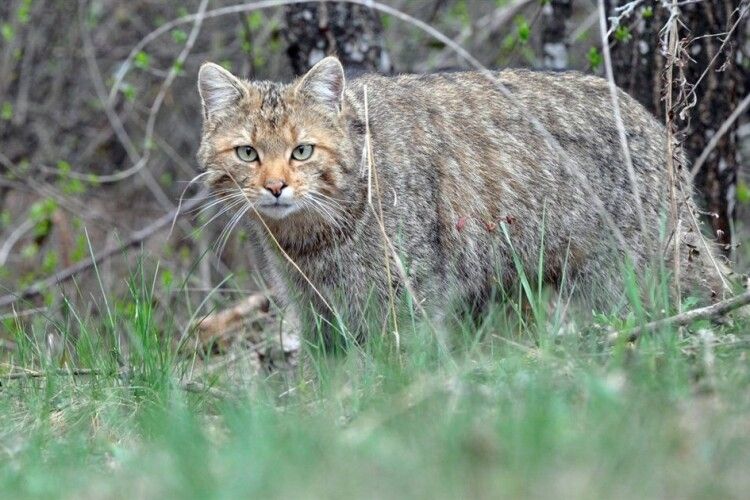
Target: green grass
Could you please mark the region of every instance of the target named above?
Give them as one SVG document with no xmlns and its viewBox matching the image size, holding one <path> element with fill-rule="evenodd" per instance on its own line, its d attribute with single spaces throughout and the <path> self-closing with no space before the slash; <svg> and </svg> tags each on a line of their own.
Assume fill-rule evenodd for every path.
<svg viewBox="0 0 750 500">
<path fill-rule="evenodd" d="M 702 323 L 691 330 L 710 329 L 710 336 L 663 331 L 632 346 L 606 346 L 598 329 L 566 328 L 565 322 L 548 320 L 540 297 L 526 279 L 516 298 L 491 310 L 480 328 L 466 320 L 451 333 L 447 352 L 424 322 L 401 321 L 401 348 L 395 349 L 392 338 L 378 335 L 343 354 L 324 355 L 307 348 L 298 367 L 241 377 L 233 363 L 208 375 L 204 367 L 221 360 L 203 361 L 172 340 L 184 327 L 162 300 L 158 280 L 138 269 L 130 279 L 128 296 L 98 304 L 98 308 L 66 307 L 55 317 L 38 317 L 24 323 L 5 320 L 4 329 L 16 344 L 5 356 L 0 372 L 0 498 L 451 498 L 520 497 L 543 498 L 740 498 L 750 491 L 750 383 L 746 322 L 720 328 Z M 212 387 L 213 392 L 184 390 L 188 378 Z M 11 367 L 41 376 L 8 379 Z M 49 349 L 46 338 L 54 330 L 64 342 Z M 64 373 L 72 366 L 94 370 L 89 375 Z M 531 300 L 533 314 L 524 313 L 520 300 Z M 188 307 L 186 318 L 198 312 Z"/>
</svg>

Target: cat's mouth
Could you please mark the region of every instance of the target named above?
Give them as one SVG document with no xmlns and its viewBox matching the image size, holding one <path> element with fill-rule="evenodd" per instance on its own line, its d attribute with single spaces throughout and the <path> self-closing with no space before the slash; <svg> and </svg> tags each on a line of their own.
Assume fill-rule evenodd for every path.
<svg viewBox="0 0 750 500">
<path fill-rule="evenodd" d="M 271 203 L 266 203 L 257 205 L 257 208 L 260 213 L 274 219 L 281 219 L 298 210 L 298 206 L 293 203 L 278 201 Z"/>
</svg>

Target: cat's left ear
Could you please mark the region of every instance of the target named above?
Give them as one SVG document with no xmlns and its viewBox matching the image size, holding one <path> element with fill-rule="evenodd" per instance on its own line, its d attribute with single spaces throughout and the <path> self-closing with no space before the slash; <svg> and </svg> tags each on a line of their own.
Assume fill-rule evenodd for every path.
<svg viewBox="0 0 750 500">
<path fill-rule="evenodd" d="M 198 83 L 198 87 L 203 105 L 204 115 L 204 119 L 225 110 L 237 104 L 246 93 L 244 86 L 240 80 L 228 71 L 217 64 L 211 63 L 204 63 L 199 70 Z"/>
<path fill-rule="evenodd" d="M 306 94 L 331 110 L 337 113 L 341 112 L 342 108 L 345 85 L 344 69 L 339 61 L 336 57 L 329 56 L 316 63 L 301 79 L 297 85 L 297 91 Z"/>
</svg>

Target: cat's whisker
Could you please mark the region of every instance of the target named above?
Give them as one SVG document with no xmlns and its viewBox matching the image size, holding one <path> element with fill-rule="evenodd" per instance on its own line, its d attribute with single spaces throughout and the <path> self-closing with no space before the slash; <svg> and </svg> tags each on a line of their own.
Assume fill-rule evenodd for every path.
<svg viewBox="0 0 750 500">
<path fill-rule="evenodd" d="M 310 197 L 300 199 L 300 205 L 304 208 L 309 210 L 321 217 L 325 221 L 330 223 L 335 224 L 335 220 L 331 220 L 331 215 L 323 210 L 316 201 L 316 200 Z"/>
<path fill-rule="evenodd" d="M 340 232 L 344 229 L 334 207 L 331 207 L 325 204 L 324 201 L 311 196 L 304 199 L 305 205 L 321 216 L 325 220 L 331 224 L 333 228 Z"/>
<path fill-rule="evenodd" d="M 346 200 L 334 198 L 330 196 L 324 194 L 319 191 L 310 191 L 310 194 L 313 196 L 322 198 L 328 201 L 342 209 L 343 209 L 346 202 Z"/>
<path fill-rule="evenodd" d="M 226 190 L 217 191 L 213 191 L 208 193 L 201 197 L 196 197 L 194 201 L 205 202 L 209 202 L 219 200 L 225 200 L 229 196 L 236 194 L 236 190 L 230 190 L 226 189 Z M 189 211 L 192 212 L 206 206 L 203 204 Z"/>
<path fill-rule="evenodd" d="M 324 205 L 329 208 L 333 211 L 343 213 L 345 208 L 339 203 L 334 200 L 327 197 L 318 192 L 314 191 L 310 191 L 308 194 L 308 198 L 316 202 Z"/>
<path fill-rule="evenodd" d="M 223 197 L 212 201 L 202 206 L 195 209 L 197 212 L 196 216 L 200 216 L 204 212 L 218 205 L 223 204 L 228 204 L 231 202 L 238 200 L 244 200 L 244 195 L 237 193 L 232 195 Z"/>
<path fill-rule="evenodd" d="M 324 200 L 317 200 L 320 204 L 324 206 L 329 210 L 340 225 L 348 225 L 348 220 L 345 216 L 346 212 L 343 207 L 334 205 L 331 203 Z"/>
<path fill-rule="evenodd" d="M 217 251 L 219 246 L 219 242 L 220 242 L 225 232 L 231 224 L 233 220 L 242 209 L 240 208 L 232 214 L 222 228 L 219 234 L 219 237 L 214 241 L 213 246 L 214 250 Z M 229 208 L 235 208 L 235 205 Z"/>
<path fill-rule="evenodd" d="M 222 254 L 230 236 L 232 231 L 237 225 L 245 214 L 254 206 L 250 203 L 246 203 L 248 204 L 241 209 L 235 214 L 222 232 L 218 241 L 217 256 Z"/>
<path fill-rule="evenodd" d="M 231 210 L 243 204 L 245 202 L 244 198 L 239 200 L 236 200 L 229 204 L 228 204 L 215 214 L 207 221 L 198 228 L 198 230 L 201 230 L 209 224 L 211 223 L 219 217 Z"/>
<path fill-rule="evenodd" d="M 236 220 L 240 218 L 242 213 L 244 209 L 244 206 L 240 206 L 232 215 L 228 220 L 222 229 L 217 240 L 216 245 L 217 250 L 222 251 L 226 241 L 233 227 Z"/>
<path fill-rule="evenodd" d="M 207 171 L 199 174 L 192 178 L 187 184 L 181 193 L 178 202 L 177 208 L 174 215 L 168 234 L 168 238 L 172 233 L 176 224 L 178 215 L 181 211 L 184 198 L 186 194 L 189 189 L 196 181 L 209 174 L 211 172 Z"/>
</svg>

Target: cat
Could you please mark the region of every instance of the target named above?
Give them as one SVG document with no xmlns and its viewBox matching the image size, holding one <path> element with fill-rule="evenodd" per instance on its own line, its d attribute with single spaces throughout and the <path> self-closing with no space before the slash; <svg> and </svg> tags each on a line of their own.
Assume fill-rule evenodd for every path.
<svg viewBox="0 0 750 500">
<path fill-rule="evenodd" d="M 262 275 L 296 303 L 300 312 L 325 325 L 343 324 L 360 339 L 367 334 L 368 317 L 385 318 L 407 293 L 423 311 L 438 314 L 455 307 L 483 305 L 497 287 L 516 291 L 523 270 L 534 284 L 540 271 L 544 282 L 588 306 L 606 311 L 622 303 L 626 266 L 640 277 L 655 262 L 670 268 L 675 239 L 667 229 L 670 203 L 665 129 L 646 109 L 622 91 L 617 92 L 632 170 L 625 159 L 607 80 L 574 72 L 550 73 L 515 70 L 392 76 L 362 75 L 349 82 L 338 59 L 328 56 L 291 84 L 241 80 L 216 64 L 206 63 L 199 70 L 198 86 L 203 106 L 203 132 L 197 160 L 206 171 L 206 184 L 237 207 L 235 220 L 247 221 Z M 726 285 L 710 246 L 700 241 L 690 211 L 695 211 L 688 179 L 680 172 L 676 190 L 680 225 L 678 277 L 683 293 L 721 294 Z"/>
</svg>

